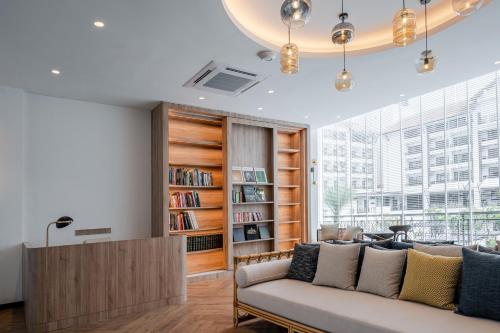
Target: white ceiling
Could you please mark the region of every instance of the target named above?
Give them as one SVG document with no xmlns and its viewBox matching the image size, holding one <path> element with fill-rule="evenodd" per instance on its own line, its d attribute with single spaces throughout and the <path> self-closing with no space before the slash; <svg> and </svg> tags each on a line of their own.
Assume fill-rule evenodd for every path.
<svg viewBox="0 0 500 333">
<path fill-rule="evenodd" d="M 292 77 L 279 73 L 279 60 L 269 63 L 260 60 L 254 55 L 263 48 L 245 36 L 229 19 L 220 0 L 141 0 L 0 0 L 0 84 L 24 89 L 31 92 L 61 97 L 142 108 L 150 108 L 161 100 L 306 123 L 315 127 L 324 125 L 359 114 L 399 101 L 401 92 L 411 97 L 498 69 L 493 63 L 500 59 L 500 44 L 497 36 L 500 31 L 500 2 L 494 1 L 483 10 L 432 37 L 430 46 L 440 60 L 437 71 L 429 76 L 417 76 L 413 64 L 423 47 L 423 40 L 405 48 L 392 49 L 378 53 L 348 58 L 348 67 L 357 79 L 354 90 L 348 93 L 336 93 L 333 83 L 336 74 L 341 68 L 341 58 L 302 59 L 300 72 Z M 267 75 L 269 79 L 237 98 L 204 93 L 206 100 L 199 100 L 200 91 L 183 87 L 182 84 L 211 60 Z M 358 12 L 367 14 L 361 1 L 356 1 L 349 10 L 354 14 Z M 91 23 L 96 19 L 102 19 L 107 25 L 99 31 Z M 58 77 L 52 76 L 49 71 L 57 66 L 63 73 Z M 330 0 L 313 0 L 313 6 L 318 3 Z M 272 95 L 266 94 L 271 88 L 277 92 Z M 332 13 L 332 25 L 338 20 Z M 380 1 L 381 6 L 390 0 Z M 393 5 L 387 6 L 391 12 Z"/>
</svg>

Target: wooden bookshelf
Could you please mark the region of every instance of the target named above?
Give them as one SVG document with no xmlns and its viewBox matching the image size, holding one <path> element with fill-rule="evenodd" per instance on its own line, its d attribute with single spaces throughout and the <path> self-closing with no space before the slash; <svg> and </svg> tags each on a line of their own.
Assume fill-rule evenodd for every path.
<svg viewBox="0 0 500 333">
<path fill-rule="evenodd" d="M 233 256 L 293 248 L 295 243 L 308 240 L 308 220 L 307 143 L 308 127 L 303 125 L 192 107 L 162 102 L 152 113 L 152 236 L 186 235 L 188 242 L 187 265 L 189 274 L 231 269 Z M 181 169 L 195 169 L 212 173 L 214 183 L 209 186 L 169 184 L 169 167 Z M 262 168 L 266 171 L 267 183 L 250 183 L 239 180 L 233 182 L 232 173 L 233 167 L 243 167 Z M 253 224 L 268 227 L 269 238 L 233 242 L 233 229 L 241 229 Z M 170 231 L 169 214 L 192 211 L 200 228 Z M 264 201 L 232 203 L 232 190 L 242 191 L 242 186 L 253 186 L 262 190 L 265 195 Z M 177 192 L 184 193 L 193 191 L 198 193 L 201 207 L 169 207 L 170 194 Z M 233 221 L 233 213 L 255 212 L 260 213 L 260 221 Z M 191 251 L 199 240 L 211 239 L 218 247 Z"/>
</svg>

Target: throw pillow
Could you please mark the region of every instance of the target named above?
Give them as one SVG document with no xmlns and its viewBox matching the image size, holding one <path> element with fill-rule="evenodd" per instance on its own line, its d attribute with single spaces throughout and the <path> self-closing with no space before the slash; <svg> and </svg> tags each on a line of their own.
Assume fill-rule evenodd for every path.
<svg viewBox="0 0 500 333">
<path fill-rule="evenodd" d="M 467 249 L 463 249 L 463 261 L 462 286 L 460 298 L 460 302 L 458 306 L 458 312 L 465 315 L 470 316 L 488 318 L 500 321 L 500 290 L 499 286 L 500 280 L 500 255 L 477 252 Z"/>
<path fill-rule="evenodd" d="M 326 243 L 321 243 L 316 274 L 312 284 L 336 287 L 342 289 L 353 290 L 355 289 L 356 277 L 359 252 L 360 248 L 360 244 L 342 245 L 334 245 Z"/>
<path fill-rule="evenodd" d="M 355 239 L 354 238 L 353 243 L 360 243 L 360 247 L 358 261 L 356 279 L 356 284 L 358 283 L 361 272 L 361 270 L 364 259 L 365 248 L 374 246 L 387 247 L 390 245 L 390 240 L 371 241 L 367 241 Z"/>
<path fill-rule="evenodd" d="M 357 291 L 367 292 L 389 298 L 397 298 L 401 281 L 404 264 L 406 260 L 406 250 L 390 250 L 386 249 L 380 250 L 368 247 L 365 250 L 365 254 L 360 277 L 357 288 Z"/>
<path fill-rule="evenodd" d="M 359 227 L 348 227 L 344 232 L 342 238 L 342 240 L 346 241 L 350 241 L 357 237 L 362 231 L 363 230 Z"/>
<path fill-rule="evenodd" d="M 496 241 L 497 245 L 496 247 L 496 251 L 500 251 L 500 241 Z"/>
<path fill-rule="evenodd" d="M 413 243 L 400 242 L 394 241 L 391 240 L 390 248 L 393 249 L 398 250 L 409 249 L 413 248 Z"/>
<path fill-rule="evenodd" d="M 438 255 L 448 257 L 461 257 L 462 255 L 462 248 L 461 246 L 449 245 L 438 245 L 434 246 L 426 245 L 418 243 L 414 243 L 414 249 L 418 251 L 433 255 Z"/>
<path fill-rule="evenodd" d="M 320 248 L 319 244 L 295 244 L 294 253 L 287 277 L 290 279 L 293 279 L 308 282 L 312 282 L 314 278 L 316 271 L 318 259 L 319 250 Z"/>
<path fill-rule="evenodd" d="M 480 252 L 493 254 L 500 255 L 500 252 L 498 251 L 494 251 L 496 250 L 488 247 L 486 247 L 479 245 L 478 247 L 478 251 Z"/>
<path fill-rule="evenodd" d="M 336 240 L 338 239 L 339 229 L 339 225 L 337 224 L 322 224 L 321 227 L 321 238 L 323 238 L 319 240 Z"/>
<path fill-rule="evenodd" d="M 435 256 L 414 250 L 410 249 L 408 253 L 406 274 L 401 292 L 399 298 L 403 300 L 413 301 L 444 309 L 452 310 L 454 306 L 455 291 L 461 271 L 462 261 L 462 257 L 453 257 Z"/>
</svg>

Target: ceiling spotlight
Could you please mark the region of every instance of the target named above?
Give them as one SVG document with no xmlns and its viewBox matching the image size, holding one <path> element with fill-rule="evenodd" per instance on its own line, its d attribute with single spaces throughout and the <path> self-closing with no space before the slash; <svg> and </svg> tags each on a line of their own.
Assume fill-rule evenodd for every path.
<svg viewBox="0 0 500 333">
<path fill-rule="evenodd" d="M 263 111 L 263 107 L 258 107 L 257 110 L 261 111 L 262 109 Z"/>
<path fill-rule="evenodd" d="M 452 7 L 456 14 L 462 16 L 467 16 L 478 10 L 481 6 L 483 2 L 483 0 L 452 0 Z"/>
<path fill-rule="evenodd" d="M 340 119 L 341 117 L 342 116 L 338 115 L 337 114 L 336 119 Z"/>
<path fill-rule="evenodd" d="M 500 64 L 500 60 L 494 62 L 495 65 L 499 65 Z"/>
<path fill-rule="evenodd" d="M 304 115 L 304 119 L 309 119 L 310 116 L 308 115 Z"/>
<path fill-rule="evenodd" d="M 198 97 L 199 100 L 205 100 L 205 97 L 203 96 Z"/>
<path fill-rule="evenodd" d="M 401 95 L 400 93 L 400 97 L 405 97 L 405 94 L 402 93 Z"/>
<path fill-rule="evenodd" d="M 261 60 L 271 62 L 269 61 L 273 61 L 276 57 L 276 53 L 274 51 L 268 50 L 258 51 L 257 55 Z"/>
<path fill-rule="evenodd" d="M 283 23 L 292 28 L 295 29 L 303 27 L 309 20 L 312 7 L 311 6 L 311 0 L 285 0 L 282 4 L 280 13 Z"/>
<path fill-rule="evenodd" d="M 268 90 L 268 94 L 274 94 L 275 91 L 273 90 Z"/>
<path fill-rule="evenodd" d="M 95 27 L 100 28 L 104 28 L 105 25 L 103 21 L 101 21 L 97 20 L 99 21 L 94 21 L 94 23 L 93 23 Z"/>
<path fill-rule="evenodd" d="M 52 69 L 51 72 L 51 74 L 56 75 L 60 75 L 61 73 L 62 72 L 58 69 Z"/>
</svg>

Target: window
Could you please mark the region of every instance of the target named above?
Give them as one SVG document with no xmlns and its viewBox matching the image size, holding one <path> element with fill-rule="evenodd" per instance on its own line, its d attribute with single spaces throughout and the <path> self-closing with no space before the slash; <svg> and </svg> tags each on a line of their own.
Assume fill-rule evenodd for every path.
<svg viewBox="0 0 500 333">
<path fill-rule="evenodd" d="M 324 193 L 341 183 L 344 193 L 338 197 L 341 214 L 335 218 L 327 208 L 322 214 L 322 223 L 337 221 L 344 226 L 354 222 L 368 232 L 384 230 L 392 224 L 409 224 L 413 226 L 411 237 L 430 240 L 447 239 L 462 243 L 480 242 L 484 244 L 495 238 L 500 239 L 500 165 L 497 122 L 499 117 L 497 107 L 500 103 L 500 72 L 496 72 L 463 82 L 366 113 L 320 129 L 320 144 L 322 155 L 322 173 L 323 207 L 327 206 Z"/>
</svg>

